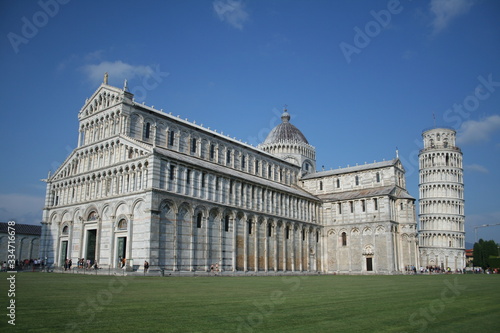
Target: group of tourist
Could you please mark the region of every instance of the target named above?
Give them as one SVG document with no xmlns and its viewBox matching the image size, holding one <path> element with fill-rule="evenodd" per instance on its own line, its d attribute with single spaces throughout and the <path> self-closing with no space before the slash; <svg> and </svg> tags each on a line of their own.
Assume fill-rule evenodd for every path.
<svg viewBox="0 0 500 333">
<path fill-rule="evenodd" d="M 77 268 L 80 269 L 88 269 L 86 270 L 92 269 L 96 269 L 97 271 L 98 267 L 99 269 L 97 261 L 89 259 L 85 260 L 84 258 L 79 258 Z M 70 261 L 71 263 L 71 258 Z"/>
<path fill-rule="evenodd" d="M 42 259 L 38 258 L 36 259 L 28 259 L 20 260 L 16 259 L 15 262 L 15 270 L 33 270 L 44 267 L 44 262 Z M 7 271 L 7 263 L 5 260 L 2 264 L 1 269 L 3 271 Z"/>
<path fill-rule="evenodd" d="M 64 265 L 64 270 L 66 271 L 71 269 L 72 264 L 72 260 L 71 259 L 67 259 L 66 257 Z"/>
<path fill-rule="evenodd" d="M 219 272 L 219 266 L 217 262 L 214 266 L 214 264 L 211 265 L 210 270 L 213 273 Z"/>
</svg>

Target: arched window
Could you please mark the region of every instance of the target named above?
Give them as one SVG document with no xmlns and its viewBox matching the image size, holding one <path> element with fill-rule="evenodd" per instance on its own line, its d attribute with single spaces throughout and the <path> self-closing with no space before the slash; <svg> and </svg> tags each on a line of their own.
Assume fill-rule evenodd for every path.
<svg viewBox="0 0 500 333">
<path fill-rule="evenodd" d="M 323 190 L 323 183 L 321 180 L 319 183 L 319 190 Z"/>
<path fill-rule="evenodd" d="M 145 135 L 145 139 L 149 139 L 150 135 L 150 129 L 151 125 L 148 121 L 145 126 L 145 132 L 144 137 Z"/>
<path fill-rule="evenodd" d="M 173 146 L 175 142 L 175 132 L 172 130 L 170 130 L 169 133 L 169 137 L 168 144 L 169 146 Z"/>
<path fill-rule="evenodd" d="M 355 176 L 355 185 L 359 185 L 359 176 Z"/>
<path fill-rule="evenodd" d="M 196 153 L 197 147 L 197 143 L 196 138 L 192 138 L 191 141 L 191 151 L 192 153 Z"/>
<path fill-rule="evenodd" d="M 340 180 L 341 179 L 337 178 L 336 183 L 336 187 L 339 188 L 340 188 Z"/>
<path fill-rule="evenodd" d="M 210 144 L 210 159 L 214 159 L 215 157 L 215 146 L 214 144 Z"/>
<path fill-rule="evenodd" d="M 62 235 L 68 235 L 69 231 L 69 227 L 67 225 L 63 227 L 62 231 Z"/>
<path fill-rule="evenodd" d="M 341 234 L 342 242 L 342 246 L 347 246 L 347 236 L 346 232 L 344 232 Z"/>
<path fill-rule="evenodd" d="M 376 175 L 376 182 L 379 183 L 380 181 L 380 172 L 377 172 Z"/>
<path fill-rule="evenodd" d="M 98 215 L 97 214 L 95 211 L 92 211 L 88 216 L 87 221 L 93 221 L 97 220 Z"/>
<path fill-rule="evenodd" d="M 126 230 L 128 226 L 128 224 L 126 220 L 125 219 L 121 219 L 118 223 L 117 228 L 119 230 Z"/>
<path fill-rule="evenodd" d="M 202 214 L 200 211 L 197 215 L 197 228 L 201 228 L 202 226 Z"/>
<path fill-rule="evenodd" d="M 231 164 L 231 151 L 232 150 L 228 149 L 226 155 L 226 164 Z"/>
<path fill-rule="evenodd" d="M 224 229 L 227 233 L 229 230 L 229 215 L 227 215 L 225 216 L 224 225 Z"/>
</svg>

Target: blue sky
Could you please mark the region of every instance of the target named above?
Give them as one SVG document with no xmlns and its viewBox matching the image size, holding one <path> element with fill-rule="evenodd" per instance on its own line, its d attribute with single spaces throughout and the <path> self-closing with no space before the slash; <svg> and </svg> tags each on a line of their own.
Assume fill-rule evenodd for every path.
<svg viewBox="0 0 500 333">
<path fill-rule="evenodd" d="M 397 148 L 407 171 L 407 188 L 418 199 L 418 156 L 422 130 L 436 125 L 454 127 L 459 133 L 459 144 L 465 154 L 466 240 L 473 243 L 475 225 L 500 223 L 499 188 L 500 182 L 500 2 L 492 0 L 418 1 L 286 1 L 282 0 L 140 1 L 80 1 L 56 0 L 24 1 L 4 0 L 0 2 L 2 120 L 0 125 L 2 158 L 0 165 L 0 220 L 16 219 L 20 223 L 36 224 L 40 221 L 46 186 L 41 180 L 57 168 L 77 144 L 78 111 L 101 83 L 104 72 L 108 72 L 110 84 L 122 87 L 125 78 L 137 100 L 223 132 L 254 145 L 263 141 L 269 130 L 279 123 L 279 116 L 284 105 L 288 105 L 291 120 L 317 149 L 317 168 L 335 168 L 394 158 Z M 500 242 L 500 226 L 478 229 L 478 237 Z"/>
</svg>

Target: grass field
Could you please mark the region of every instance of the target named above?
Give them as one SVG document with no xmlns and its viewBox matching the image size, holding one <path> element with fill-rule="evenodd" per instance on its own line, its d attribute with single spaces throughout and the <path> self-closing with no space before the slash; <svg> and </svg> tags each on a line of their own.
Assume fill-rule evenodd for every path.
<svg viewBox="0 0 500 333">
<path fill-rule="evenodd" d="M 9 325 L 7 316 L 9 303 L 7 273 L 0 273 L 1 314 L 0 331 L 45 332 L 291 332 L 468 332 L 497 332 L 500 319 L 500 275 L 369 276 L 239 277 L 125 277 L 35 273 L 17 273 L 15 285 L 16 326 Z"/>
</svg>

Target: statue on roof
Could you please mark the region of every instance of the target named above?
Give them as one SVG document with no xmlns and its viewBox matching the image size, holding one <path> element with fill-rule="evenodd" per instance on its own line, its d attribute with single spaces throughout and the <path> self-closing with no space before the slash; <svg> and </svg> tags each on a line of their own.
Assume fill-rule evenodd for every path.
<svg viewBox="0 0 500 333">
<path fill-rule="evenodd" d="M 104 79 L 103 83 L 107 85 L 108 83 L 108 74 L 106 71 L 104 75 Z"/>
</svg>

